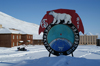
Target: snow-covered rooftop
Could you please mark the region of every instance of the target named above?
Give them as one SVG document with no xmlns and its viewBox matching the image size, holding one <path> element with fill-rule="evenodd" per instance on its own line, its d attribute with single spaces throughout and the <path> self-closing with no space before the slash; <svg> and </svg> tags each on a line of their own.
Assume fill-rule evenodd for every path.
<svg viewBox="0 0 100 66">
<path fill-rule="evenodd" d="M 11 33 L 16 34 L 26 34 L 26 33 L 20 30 L 14 30 L 7 28 L 0 28 L 0 34 L 7 34 Z"/>
</svg>

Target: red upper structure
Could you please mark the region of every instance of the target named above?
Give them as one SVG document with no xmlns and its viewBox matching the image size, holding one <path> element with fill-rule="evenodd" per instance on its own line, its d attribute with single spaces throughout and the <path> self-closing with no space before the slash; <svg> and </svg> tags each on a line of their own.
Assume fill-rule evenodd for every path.
<svg viewBox="0 0 100 66">
<path fill-rule="evenodd" d="M 46 13 L 41 21 L 39 29 L 39 35 L 42 31 L 43 33 L 45 29 L 50 23 L 55 23 L 53 22 L 57 23 L 57 20 L 59 24 L 59 20 L 63 20 L 66 22 L 64 23 L 68 23 L 65 21 L 68 21 L 74 24 L 77 28 L 79 32 L 81 31 L 84 35 L 84 27 L 82 23 L 81 19 L 77 13 L 76 14 L 75 10 L 63 9 L 59 9 L 55 10 L 47 11 L 47 13 Z M 60 17 L 60 18 L 59 19 L 59 17 Z"/>
</svg>

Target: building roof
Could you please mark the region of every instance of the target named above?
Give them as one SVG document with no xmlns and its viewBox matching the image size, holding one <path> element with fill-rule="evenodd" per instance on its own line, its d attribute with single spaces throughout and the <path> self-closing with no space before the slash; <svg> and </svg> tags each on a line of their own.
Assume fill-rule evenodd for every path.
<svg viewBox="0 0 100 66">
<path fill-rule="evenodd" d="M 8 33 L 13 34 L 28 34 L 20 30 L 12 28 L 0 28 L 0 34 L 10 34 Z"/>
</svg>

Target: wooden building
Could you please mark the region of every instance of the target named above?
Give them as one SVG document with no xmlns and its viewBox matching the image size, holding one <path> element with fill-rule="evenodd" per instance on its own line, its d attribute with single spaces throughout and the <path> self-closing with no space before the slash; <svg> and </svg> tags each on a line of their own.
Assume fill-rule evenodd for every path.
<svg viewBox="0 0 100 66">
<path fill-rule="evenodd" d="M 8 28 L 10 29 L 6 28 L 2 28 L 1 26 L 0 31 L 0 47 L 11 47 L 18 46 L 24 44 L 33 44 L 33 35 L 29 34 L 25 34 L 24 32 L 17 29 Z"/>
<path fill-rule="evenodd" d="M 0 28 L 2 28 L 2 25 L 0 23 Z"/>
<path fill-rule="evenodd" d="M 43 40 L 41 39 L 34 39 L 33 41 L 33 45 L 43 45 Z"/>
<path fill-rule="evenodd" d="M 22 45 L 23 44 L 27 44 L 25 45 L 32 44 L 33 44 L 33 35 L 29 34 L 23 34 L 22 33 L 21 38 L 23 41 Z"/>
<path fill-rule="evenodd" d="M 22 34 L 14 34 L 8 33 L 10 34 L 0 34 L 0 47 L 11 47 L 20 45 L 19 41 L 21 41 L 21 37 L 20 39 L 21 35 Z"/>
</svg>

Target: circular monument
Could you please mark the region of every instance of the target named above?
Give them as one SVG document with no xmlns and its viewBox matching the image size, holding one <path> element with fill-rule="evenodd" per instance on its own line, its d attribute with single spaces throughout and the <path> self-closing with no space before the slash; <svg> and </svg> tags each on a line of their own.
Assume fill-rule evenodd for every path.
<svg viewBox="0 0 100 66">
<path fill-rule="evenodd" d="M 84 29 L 81 19 L 78 14 L 77 14 L 75 10 L 65 9 L 57 9 L 55 10 L 51 10 L 46 12 L 46 13 L 41 21 L 39 29 L 39 35 L 42 31 L 43 33 L 43 42 L 45 47 L 49 52 L 49 57 L 51 53 L 52 54 L 57 56 L 62 55 L 67 55 L 72 54 L 73 57 L 73 53 L 78 46 L 79 42 L 79 34 L 80 30 L 84 35 Z"/>
<path fill-rule="evenodd" d="M 79 33 L 76 27 L 71 23 L 72 24 L 49 24 L 45 30 L 43 36 L 43 41 L 46 48 L 49 52 L 53 54 L 58 56 L 59 55 L 68 55 L 72 53 L 73 53 L 73 52 L 77 47 L 79 43 Z"/>
</svg>

